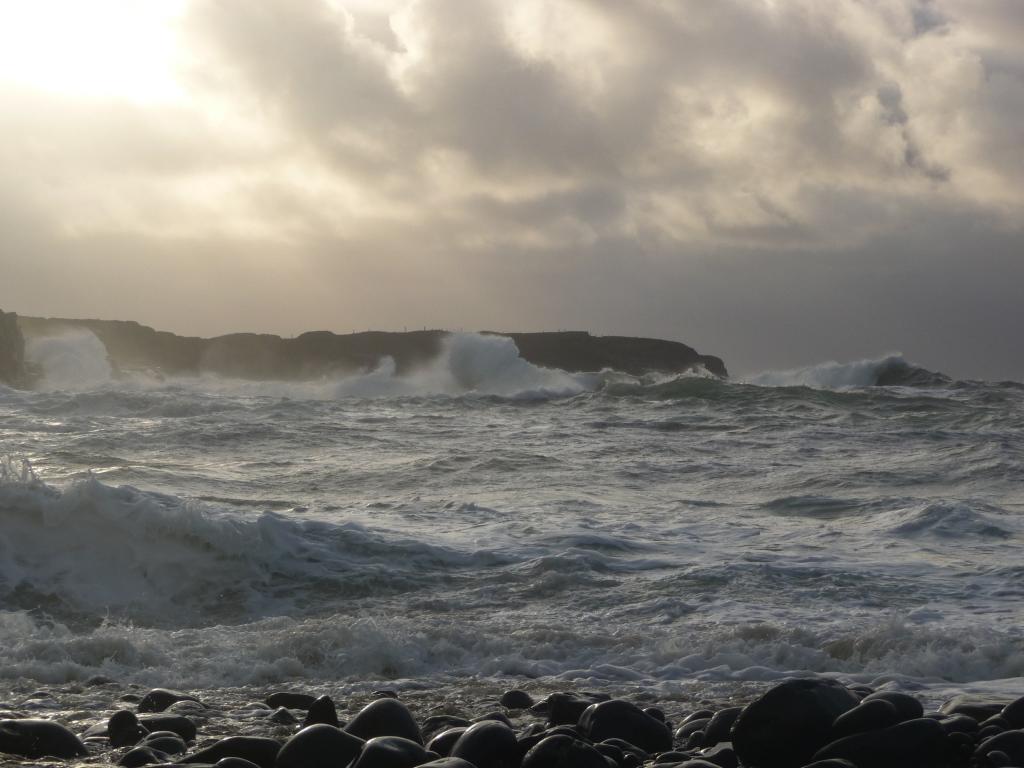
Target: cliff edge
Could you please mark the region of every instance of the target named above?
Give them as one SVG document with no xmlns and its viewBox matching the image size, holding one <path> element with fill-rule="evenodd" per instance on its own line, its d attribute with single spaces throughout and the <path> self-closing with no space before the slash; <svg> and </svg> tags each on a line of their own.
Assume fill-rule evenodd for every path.
<svg viewBox="0 0 1024 768">
<path fill-rule="evenodd" d="M 169 375 L 196 375 L 204 373 L 247 379 L 300 380 L 374 368 L 386 357 L 393 358 L 398 375 L 415 369 L 437 357 L 449 332 L 437 330 L 337 334 L 327 331 L 312 331 L 290 339 L 268 334 L 237 333 L 210 338 L 179 336 L 130 321 L 21 317 L 16 320 L 27 337 L 52 335 L 76 329 L 88 329 L 104 343 L 112 363 L 121 370 L 142 369 Z M 546 332 L 542 333 L 493 333 L 514 339 L 522 358 L 537 365 L 574 372 L 612 369 L 636 375 L 652 372 L 679 373 L 702 368 L 722 378 L 728 375 L 721 358 L 700 354 L 683 343 L 654 339 L 611 336 L 601 337 L 584 332 Z"/>
<path fill-rule="evenodd" d="M 15 387 L 23 387 L 28 385 L 28 374 L 25 362 L 25 343 L 16 313 L 0 311 L 0 384 Z"/>
</svg>

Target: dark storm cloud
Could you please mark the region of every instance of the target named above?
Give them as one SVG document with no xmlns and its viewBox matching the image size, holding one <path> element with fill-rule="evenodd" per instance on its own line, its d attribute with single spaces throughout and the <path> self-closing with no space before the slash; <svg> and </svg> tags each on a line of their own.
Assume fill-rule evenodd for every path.
<svg viewBox="0 0 1024 768">
<path fill-rule="evenodd" d="M 738 370 L 884 353 L 894 349 L 960 375 L 1024 376 L 1024 366 L 998 331 L 1024 320 L 1010 288 L 1024 283 L 1024 152 L 1024 5 L 1016 0 L 518 0 L 424 0 L 387 2 L 194 0 L 181 26 L 192 102 L 175 108 L 80 104 L 26 94 L 0 93 L 2 155 L 0 221 L 48 257 L 15 265 L 19 283 L 0 287 L 0 305 L 31 312 L 32 281 L 49 280 L 65 259 L 107 276 L 120 269 L 143 294 L 147 280 L 125 260 L 135 247 L 162 276 L 162 293 L 209 296 L 209 307 L 190 317 L 188 330 L 398 327 L 580 328 L 675 337 L 722 356 Z M 140 319 L 184 330 L 173 309 L 150 307 Z M 96 287 L 96 305 L 110 315 L 133 314 L 125 301 L 102 301 Z M 278 291 L 290 309 L 273 320 L 264 310 Z M 217 308 L 218 289 L 232 309 Z"/>
</svg>

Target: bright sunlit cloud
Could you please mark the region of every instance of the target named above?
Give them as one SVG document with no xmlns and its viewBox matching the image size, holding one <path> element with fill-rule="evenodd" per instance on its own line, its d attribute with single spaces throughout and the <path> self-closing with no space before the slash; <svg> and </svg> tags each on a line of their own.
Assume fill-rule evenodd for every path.
<svg viewBox="0 0 1024 768">
<path fill-rule="evenodd" d="M 177 50 L 177 22 L 184 10 L 186 0 L 0 0 L 0 81 L 36 89 L 84 97 L 116 97 L 143 103 L 170 101 L 182 97 L 182 90 L 174 75 Z"/>
<path fill-rule="evenodd" d="M 0 0 L 0 307 L 30 314 L 130 317 L 173 330 L 206 335 L 242 327 L 287 333 L 333 327 L 467 326 L 525 330 L 564 327 L 682 339 L 725 352 L 742 368 L 793 365 L 826 356 L 863 357 L 894 347 L 921 361 L 956 346 L 970 375 L 1021 376 L 1017 339 L 1004 329 L 1020 326 L 1024 205 L 1024 19 L 1021 0 L 205 0 Z M 982 340 L 1001 339 L 1006 351 L 976 353 Z M 212 298 L 198 308 L 196 285 Z"/>
</svg>

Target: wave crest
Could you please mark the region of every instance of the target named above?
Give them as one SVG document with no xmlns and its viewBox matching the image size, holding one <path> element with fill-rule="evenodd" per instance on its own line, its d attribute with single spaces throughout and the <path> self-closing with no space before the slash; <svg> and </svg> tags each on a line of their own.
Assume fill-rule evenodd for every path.
<svg viewBox="0 0 1024 768">
<path fill-rule="evenodd" d="M 28 359 L 41 373 L 40 388 L 46 390 L 91 391 L 112 386 L 118 390 L 185 390 L 193 393 L 280 397 L 295 399 L 377 398 L 479 395 L 515 399 L 546 399 L 568 397 L 598 389 L 603 382 L 600 374 L 574 373 L 535 365 L 522 358 L 513 339 L 504 336 L 470 333 L 451 334 L 443 342 L 440 353 L 434 360 L 414 371 L 398 374 L 395 360 L 386 356 L 372 369 L 330 378 L 310 381 L 264 381 L 232 379 L 209 374 L 167 377 L 143 371 L 115 371 L 102 341 L 90 331 L 78 329 L 60 335 L 30 338 L 27 348 Z"/>
<path fill-rule="evenodd" d="M 26 341 L 26 357 L 29 364 L 41 373 L 41 388 L 55 390 L 77 390 L 94 389 L 110 382 L 113 376 L 113 370 L 106 348 L 101 340 L 92 332 L 84 329 L 70 329 L 58 335 L 31 337 Z"/>
<path fill-rule="evenodd" d="M 257 617 L 314 609 L 321 600 L 416 591 L 454 569 L 505 562 L 498 552 L 466 552 L 409 538 L 382 535 L 353 522 L 339 524 L 291 519 L 269 511 L 248 517 L 170 496 L 123 486 L 107 486 L 91 475 L 60 489 L 40 481 L 26 465 L 19 466 L 8 459 L 0 466 L 0 595 L 7 606 L 45 611 L 70 621 L 105 614 L 155 626 L 244 621 Z"/>
<path fill-rule="evenodd" d="M 763 372 L 747 378 L 748 383 L 769 387 L 793 387 L 798 386 L 825 389 L 859 388 L 881 386 L 930 387 L 947 386 L 953 382 L 948 376 L 919 367 L 908 361 L 900 354 L 893 354 L 877 359 L 869 359 L 843 363 L 831 361 L 796 369 Z"/>
</svg>

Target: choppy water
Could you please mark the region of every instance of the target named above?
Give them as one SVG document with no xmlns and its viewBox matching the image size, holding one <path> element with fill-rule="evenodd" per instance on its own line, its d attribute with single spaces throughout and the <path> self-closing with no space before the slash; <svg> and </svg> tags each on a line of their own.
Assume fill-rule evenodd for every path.
<svg viewBox="0 0 1024 768">
<path fill-rule="evenodd" d="M 1019 687 L 1024 670 L 1024 561 L 1024 386 L 928 379 L 929 386 L 869 386 L 899 358 L 765 374 L 743 384 L 698 377 L 638 380 L 611 372 L 582 376 L 530 367 L 506 340 L 461 335 L 431 369 L 404 380 L 387 368 L 342 380 L 296 384 L 110 377 L 98 339 L 80 336 L 34 342 L 29 351 L 48 373 L 38 392 L 0 391 L 0 498 L 0 681 L 65 682 L 103 674 L 122 681 L 201 688 L 301 681 L 373 686 L 387 680 L 452 685 L 525 676 L 538 681 L 661 687 L 768 680 L 799 671 L 952 690 Z"/>
</svg>

